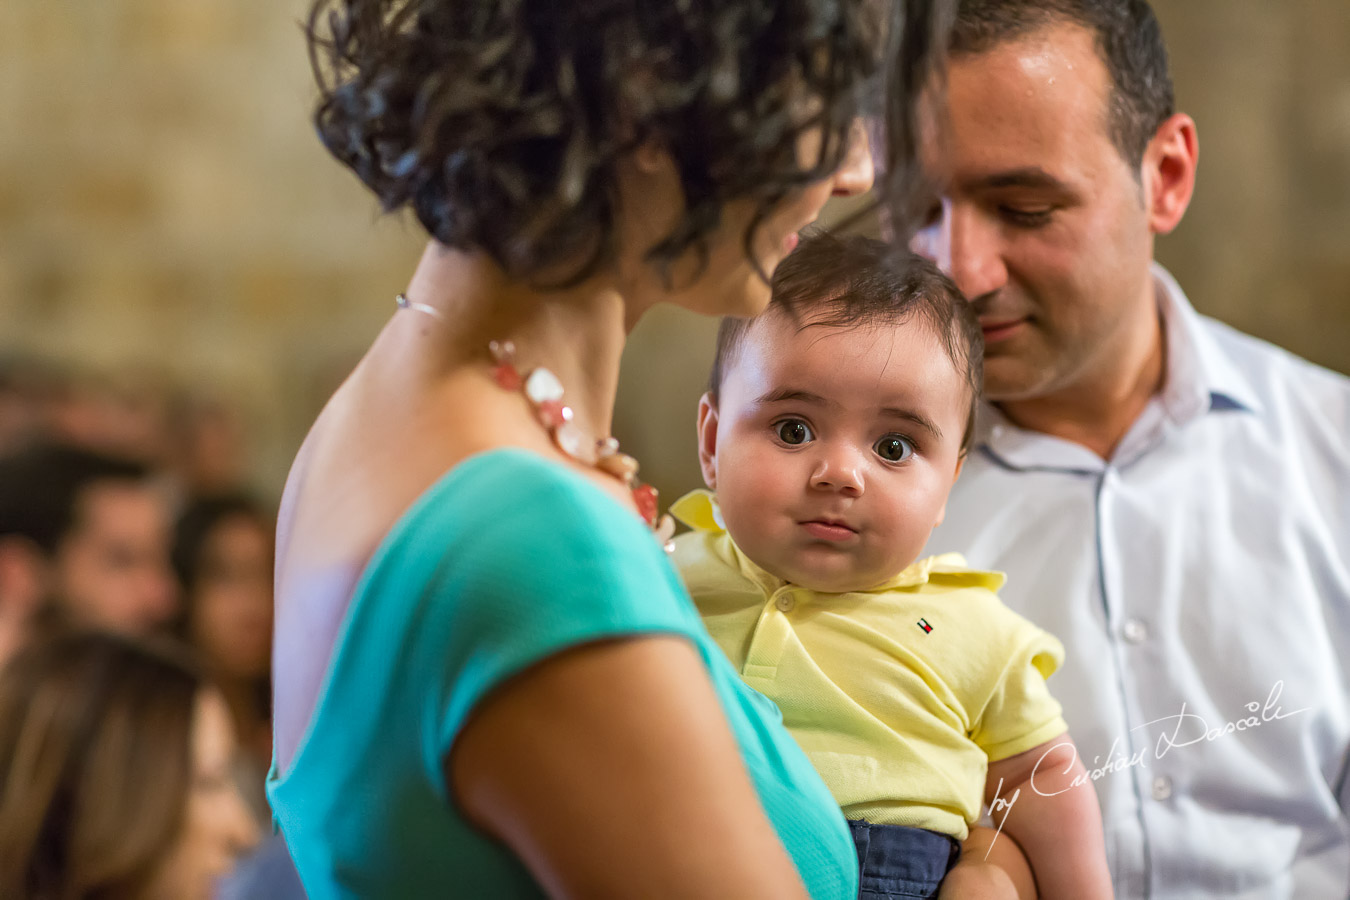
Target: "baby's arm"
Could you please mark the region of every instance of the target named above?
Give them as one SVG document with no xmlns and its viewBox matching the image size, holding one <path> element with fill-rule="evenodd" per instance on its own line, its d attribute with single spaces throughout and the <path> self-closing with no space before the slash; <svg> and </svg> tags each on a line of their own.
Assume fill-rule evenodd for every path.
<svg viewBox="0 0 1350 900">
<path fill-rule="evenodd" d="M 1006 835 L 999 835 L 994 829 L 972 825 L 969 835 L 963 843 L 959 860 L 943 880 L 938 900 L 1037 900 L 1035 881 L 1027 860 L 1014 840 Z"/>
<path fill-rule="evenodd" d="M 1112 885 L 1106 861 L 1100 812 L 1095 791 L 1067 733 L 1020 754 L 989 764 L 985 799 L 1002 834 L 1013 838 L 1025 853 L 1041 896 L 1048 898 L 1112 898 Z"/>
</svg>

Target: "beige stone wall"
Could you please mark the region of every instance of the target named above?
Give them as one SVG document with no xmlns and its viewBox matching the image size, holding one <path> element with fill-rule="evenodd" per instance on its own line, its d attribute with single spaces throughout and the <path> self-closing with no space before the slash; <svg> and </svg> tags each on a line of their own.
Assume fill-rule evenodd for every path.
<svg viewBox="0 0 1350 900">
<path fill-rule="evenodd" d="M 1199 309 L 1329 367 L 1350 373 L 1350 6 L 1343 0 L 1158 0 L 1154 4 L 1168 39 L 1179 106 L 1197 119 L 1201 151 L 1198 184 L 1192 207 L 1178 232 L 1160 242 L 1157 256 L 1174 271 Z"/>
<path fill-rule="evenodd" d="M 98 370 L 150 365 L 186 382 L 218 385 L 242 404 L 255 436 L 253 458 L 262 484 L 274 488 L 324 394 L 390 312 L 423 244 L 415 229 L 393 219 L 378 220 L 376 203 L 320 147 L 307 122 L 312 95 L 298 22 L 304 4 L 277 0 L 101 0 L 95 3 L 6 0 L 0 6 L 0 349 L 25 349 Z"/>
<path fill-rule="evenodd" d="M 94 3 L 6 0 L 0 4 L 0 351 L 27 350 L 91 367 L 152 366 L 181 379 L 222 386 L 244 406 L 255 435 L 254 459 L 261 483 L 275 488 L 319 403 L 385 319 L 421 248 L 416 224 L 378 217 L 375 203 L 320 148 L 307 122 L 312 94 L 298 24 L 303 0 L 100 0 Z M 1202 151 L 1200 184 L 1190 216 L 1158 250 L 1202 309 L 1332 367 L 1350 372 L 1350 15 L 1343 0 L 1160 0 L 1157 5 L 1172 47 L 1180 101 L 1199 121 Z M 667 492 L 694 484 L 692 417 L 708 358 L 712 323 L 665 311 L 641 325 L 621 398 L 619 430 Z"/>
</svg>

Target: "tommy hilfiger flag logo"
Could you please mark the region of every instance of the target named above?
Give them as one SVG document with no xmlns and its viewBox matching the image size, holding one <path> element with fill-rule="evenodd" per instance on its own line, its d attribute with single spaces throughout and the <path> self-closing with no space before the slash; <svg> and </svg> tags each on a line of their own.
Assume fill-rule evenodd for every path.
<svg viewBox="0 0 1350 900">
<path fill-rule="evenodd" d="M 926 620 L 921 618 L 917 623 L 920 628 L 926 633 L 931 633 L 932 627 Z"/>
</svg>

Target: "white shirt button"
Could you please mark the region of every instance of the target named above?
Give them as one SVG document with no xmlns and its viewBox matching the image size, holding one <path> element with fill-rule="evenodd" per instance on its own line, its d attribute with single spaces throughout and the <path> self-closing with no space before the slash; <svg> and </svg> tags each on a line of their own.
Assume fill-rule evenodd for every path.
<svg viewBox="0 0 1350 900">
<path fill-rule="evenodd" d="M 1155 800 L 1160 801 L 1164 801 L 1170 798 L 1173 793 L 1173 783 L 1171 778 L 1167 776 L 1160 776 L 1154 779 L 1152 786 L 1152 795 Z"/>
<path fill-rule="evenodd" d="M 1136 619 L 1129 619 L 1123 625 L 1121 631 L 1123 637 L 1128 643 L 1137 645 L 1142 643 L 1148 638 L 1149 634 L 1148 627 L 1142 620 Z"/>
<path fill-rule="evenodd" d="M 777 608 L 783 612 L 790 612 L 795 606 L 795 600 L 793 596 L 789 594 L 785 594 L 778 597 L 776 604 Z"/>
</svg>

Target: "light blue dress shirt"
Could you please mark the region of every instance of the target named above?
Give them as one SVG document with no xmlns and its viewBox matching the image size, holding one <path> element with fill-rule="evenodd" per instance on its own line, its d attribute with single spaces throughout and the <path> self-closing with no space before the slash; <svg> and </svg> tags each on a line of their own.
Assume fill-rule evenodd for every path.
<svg viewBox="0 0 1350 900">
<path fill-rule="evenodd" d="M 962 551 L 973 566 L 1008 572 L 1004 603 L 1063 640 L 1066 663 L 1051 683 L 1101 801 L 1109 862 L 1120 898 L 1345 898 L 1350 896 L 1350 829 L 1346 772 L 1350 743 L 1350 380 L 1197 314 L 1169 274 L 1154 268 L 1167 345 L 1167 380 L 1108 461 L 1074 443 L 1015 427 L 990 406 L 982 412 L 979 438 L 926 553 Z"/>
</svg>

